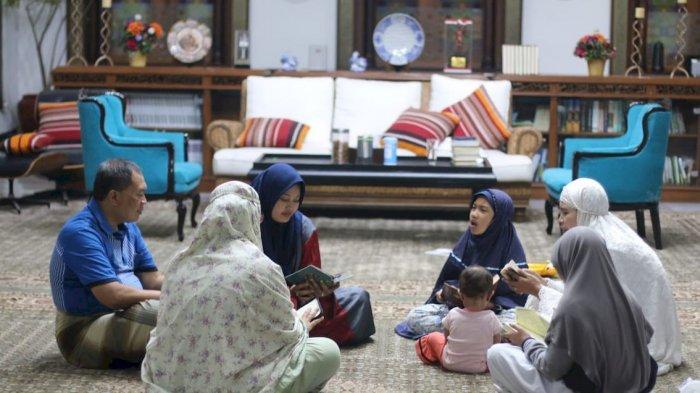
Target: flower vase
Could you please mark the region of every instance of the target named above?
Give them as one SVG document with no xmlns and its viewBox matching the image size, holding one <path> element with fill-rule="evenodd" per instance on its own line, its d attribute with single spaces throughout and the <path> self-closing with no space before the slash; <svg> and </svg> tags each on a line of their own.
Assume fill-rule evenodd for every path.
<svg viewBox="0 0 700 393">
<path fill-rule="evenodd" d="M 605 67 L 606 59 L 590 59 L 586 62 L 588 62 L 588 70 L 589 76 L 603 76 L 604 69 Z"/>
<path fill-rule="evenodd" d="M 134 52 L 130 52 L 129 55 L 129 62 L 130 66 L 135 67 L 145 67 L 147 62 L 147 55 L 138 51 Z"/>
</svg>

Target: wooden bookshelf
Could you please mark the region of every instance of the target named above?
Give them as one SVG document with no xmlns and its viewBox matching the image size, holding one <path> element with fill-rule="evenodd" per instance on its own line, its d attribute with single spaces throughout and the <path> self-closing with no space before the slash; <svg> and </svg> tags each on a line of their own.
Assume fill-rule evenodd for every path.
<svg viewBox="0 0 700 393">
<path fill-rule="evenodd" d="M 238 69 L 229 67 L 156 67 L 134 68 L 126 66 L 98 67 L 66 66 L 53 69 L 53 80 L 55 88 L 86 88 L 99 87 L 125 91 L 132 90 L 146 91 L 171 90 L 196 92 L 202 96 L 202 130 L 214 119 L 220 117 L 236 119 L 240 111 L 240 92 L 243 80 L 250 75 L 324 76 L 401 81 L 419 81 L 428 84 L 432 73 L 424 72 L 395 72 L 373 71 L 358 73 L 348 71 L 326 72 L 286 72 L 263 70 Z M 700 162 L 700 123 L 699 116 L 692 114 L 692 107 L 700 105 L 700 78 L 636 77 L 612 76 L 603 77 L 557 76 L 486 75 L 482 74 L 460 75 L 449 74 L 450 77 L 461 78 L 510 80 L 513 85 L 513 108 L 517 110 L 520 100 L 525 97 L 538 97 L 549 105 L 550 123 L 546 136 L 548 151 L 547 163 L 555 167 L 558 161 L 560 140 L 567 137 L 590 136 L 586 133 L 568 134 L 559 132 L 558 115 L 557 109 L 561 100 L 573 98 L 599 100 L 671 100 L 682 103 L 689 113 L 683 113 L 686 124 L 686 134 L 670 136 L 669 153 L 675 153 L 670 149 L 681 148 L 693 154 L 696 171 Z M 695 184 L 688 186 L 664 186 L 663 200 L 700 202 L 700 186 L 696 179 Z M 203 151 L 204 173 L 201 190 L 211 190 L 216 185 L 212 170 L 213 150 L 204 142 Z M 541 184 L 533 184 L 533 196 L 539 196 L 544 191 Z M 609 136 L 604 133 L 595 133 L 594 136 Z"/>
</svg>

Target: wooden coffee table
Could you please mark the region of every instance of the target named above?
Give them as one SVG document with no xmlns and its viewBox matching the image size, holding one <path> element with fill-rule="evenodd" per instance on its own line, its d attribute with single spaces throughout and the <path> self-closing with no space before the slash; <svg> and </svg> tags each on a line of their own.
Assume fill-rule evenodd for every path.
<svg viewBox="0 0 700 393">
<path fill-rule="evenodd" d="M 387 166 L 375 163 L 369 164 L 332 164 L 330 155 L 309 155 L 265 154 L 255 163 L 248 175 L 249 181 L 274 163 L 286 163 L 292 165 L 300 173 L 306 184 L 305 207 L 334 208 L 396 209 L 401 210 L 450 210 L 466 212 L 472 193 L 484 188 L 496 186 L 496 179 L 488 163 L 478 166 L 453 166 L 448 158 L 440 158 L 435 165 L 430 165 L 426 159 L 421 157 L 400 157 L 396 166 Z"/>
</svg>

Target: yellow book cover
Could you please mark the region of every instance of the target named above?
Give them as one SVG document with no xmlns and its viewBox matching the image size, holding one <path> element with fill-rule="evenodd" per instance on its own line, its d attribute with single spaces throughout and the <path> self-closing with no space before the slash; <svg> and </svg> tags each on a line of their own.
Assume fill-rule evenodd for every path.
<svg viewBox="0 0 700 393">
<path fill-rule="evenodd" d="M 549 321 L 547 320 L 537 312 L 534 310 L 519 307 L 515 309 L 516 315 L 516 323 L 533 337 L 543 342 L 549 327 Z"/>
</svg>

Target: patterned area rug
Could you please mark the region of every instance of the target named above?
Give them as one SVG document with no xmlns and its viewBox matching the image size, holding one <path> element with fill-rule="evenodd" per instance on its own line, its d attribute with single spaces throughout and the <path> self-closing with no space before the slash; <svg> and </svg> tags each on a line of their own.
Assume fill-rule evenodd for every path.
<svg viewBox="0 0 700 393">
<path fill-rule="evenodd" d="M 377 331 L 371 342 L 356 348 L 343 349 L 340 371 L 324 390 L 330 392 L 429 392 L 452 391 L 490 392 L 494 390 L 488 375 L 461 375 L 422 365 L 414 353 L 413 342 L 396 336 L 393 332 L 394 325 L 403 318 L 409 309 L 425 300 L 444 259 L 424 254 L 427 250 L 452 247 L 465 227 L 464 221 L 436 221 L 322 218 L 314 219 L 320 231 L 321 249 L 325 270 L 354 274 L 348 285 L 361 285 L 371 293 Z M 63 361 L 54 341 L 54 312 L 48 280 L 48 264 L 56 236 L 63 223 L 83 206 L 83 202 L 75 201 L 66 206 L 53 205 L 50 210 L 41 207 L 25 208 L 20 216 L 6 210 L 0 210 L 0 278 L 0 391 L 17 392 L 96 391 L 143 391 L 138 369 L 96 371 L 76 369 Z M 681 213 L 662 211 L 663 238 L 665 249 L 659 253 L 672 281 L 682 327 L 684 366 L 660 378 L 655 392 L 676 392 L 678 385 L 688 377 L 700 378 L 700 262 L 700 213 Z M 193 230 L 187 227 L 185 244 L 178 242 L 175 234 L 176 216 L 174 203 L 155 202 L 148 205 L 139 225 L 161 269 L 165 269 L 171 256 L 191 239 Z M 515 223 L 529 260 L 546 260 L 557 237 L 544 234 L 545 218 L 542 212 L 530 209 L 523 222 Z M 621 214 L 632 225 L 633 215 Z"/>
</svg>

